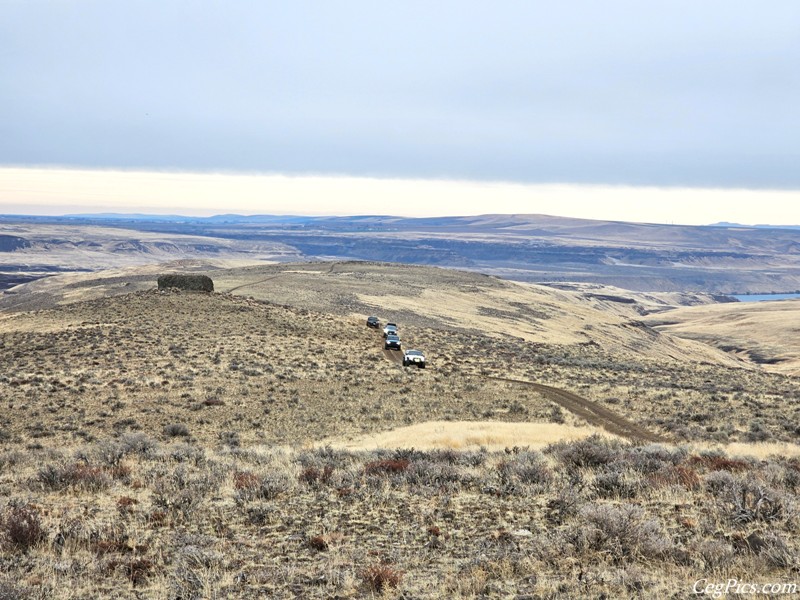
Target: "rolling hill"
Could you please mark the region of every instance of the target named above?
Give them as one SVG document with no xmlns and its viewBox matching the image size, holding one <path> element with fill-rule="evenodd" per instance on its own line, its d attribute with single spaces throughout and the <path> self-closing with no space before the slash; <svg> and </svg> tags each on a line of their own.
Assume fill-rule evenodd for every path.
<svg viewBox="0 0 800 600">
<path fill-rule="evenodd" d="M 584 220 L 538 215 L 485 215 L 472 217 L 406 218 L 387 216 L 325 217 L 250 216 L 225 215 L 207 218 L 90 215 L 67 217 L 0 217 L 0 235 L 6 236 L 8 251 L 0 251 L 0 264 L 6 265 L 6 275 L 20 271 L 19 264 L 40 273 L 65 268 L 94 269 L 180 258 L 205 258 L 262 261 L 350 259 L 455 267 L 535 283 L 585 282 L 641 291 L 710 293 L 714 294 L 788 292 L 800 289 L 800 237 L 796 229 L 731 226 L 683 226 Z M 119 254 L 119 263 L 108 260 Z"/>
<path fill-rule="evenodd" d="M 446 269 L 380 263 L 320 262 L 223 268 L 213 263 L 178 261 L 169 270 L 211 275 L 217 292 L 209 294 L 155 289 L 156 275 L 167 266 L 135 266 L 103 273 L 59 275 L 19 286 L 0 297 L 0 397 L 4 408 L 0 420 L 0 555 L 6 566 L 0 581 L 1 597 L 230 598 L 440 598 L 629 596 L 684 597 L 697 579 L 698 568 L 720 581 L 731 571 L 748 580 L 782 581 L 800 562 L 797 538 L 800 398 L 797 381 L 696 340 L 684 340 L 644 324 L 647 313 L 685 303 L 709 302 L 709 296 L 633 294 L 605 287 L 573 285 L 561 290 Z M 424 349 L 430 363 L 427 369 L 403 368 L 383 346 L 380 333 L 364 326 L 368 313 L 398 322 L 404 344 Z"/>
</svg>

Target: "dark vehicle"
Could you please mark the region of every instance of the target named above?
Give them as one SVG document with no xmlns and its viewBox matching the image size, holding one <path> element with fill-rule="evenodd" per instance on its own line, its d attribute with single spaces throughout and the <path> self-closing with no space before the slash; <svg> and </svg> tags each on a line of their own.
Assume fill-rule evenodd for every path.
<svg viewBox="0 0 800 600">
<path fill-rule="evenodd" d="M 375 328 L 379 328 L 380 326 L 380 322 L 377 316 L 369 316 L 367 319 L 366 323 L 367 327 Z"/>
<path fill-rule="evenodd" d="M 398 335 L 398 329 L 396 323 L 387 323 L 383 330 L 383 336 L 386 337 L 389 335 Z"/>
<path fill-rule="evenodd" d="M 385 345 L 385 349 L 392 349 L 401 350 L 401 343 L 400 338 L 396 335 L 390 334 L 386 336 Z"/>
<path fill-rule="evenodd" d="M 403 366 L 409 366 L 413 365 L 419 368 L 425 368 L 426 364 L 424 355 L 420 350 L 405 350 L 403 358 Z"/>
</svg>

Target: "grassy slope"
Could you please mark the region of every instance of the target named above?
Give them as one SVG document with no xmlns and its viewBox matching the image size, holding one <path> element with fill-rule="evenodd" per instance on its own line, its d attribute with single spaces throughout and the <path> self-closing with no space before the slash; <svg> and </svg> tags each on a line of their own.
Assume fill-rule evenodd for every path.
<svg viewBox="0 0 800 600">
<path fill-rule="evenodd" d="M 37 312 L 6 314 L 0 321 L 0 341 L 3 451 L 0 455 L 0 537 L 9 594 L 41 591 L 46 597 L 188 597 L 273 595 L 277 597 L 370 597 L 384 580 L 388 597 L 447 598 L 536 594 L 542 597 L 636 594 L 638 589 L 650 597 L 686 597 L 696 577 L 769 581 L 789 578 L 798 561 L 797 459 L 731 461 L 690 448 L 633 447 L 595 438 L 528 452 L 346 452 L 302 449 L 304 445 L 333 435 L 344 441 L 415 423 L 468 420 L 545 423 L 565 417 L 538 394 L 487 377 L 509 375 L 577 391 L 648 427 L 688 442 L 797 440 L 798 389 L 794 380 L 725 363 L 691 361 L 690 348 L 630 322 L 619 305 L 603 314 L 580 304 L 557 303 L 558 294 L 451 271 L 372 265 L 294 265 L 212 273 L 218 290 L 237 288 L 235 295 L 160 294 L 152 291 L 81 301 Z M 405 369 L 383 358 L 379 334 L 363 327 L 363 316 L 379 307 L 381 316 L 399 320 L 405 342 L 425 349 L 432 361 L 428 370 Z M 12 523 L 39 524 L 43 533 L 27 544 Z M 744 541 L 753 533 L 764 543 L 752 552 Z M 672 358 L 657 355 L 660 344 L 675 350 Z M 526 326 L 548 341 L 526 340 Z"/>
<path fill-rule="evenodd" d="M 666 333 L 702 342 L 742 356 L 763 366 L 767 370 L 792 376 L 800 374 L 800 349 L 797 323 L 800 323 L 800 301 L 787 300 L 774 302 L 739 303 L 693 307 L 685 307 L 645 318 L 645 322 Z"/>
</svg>

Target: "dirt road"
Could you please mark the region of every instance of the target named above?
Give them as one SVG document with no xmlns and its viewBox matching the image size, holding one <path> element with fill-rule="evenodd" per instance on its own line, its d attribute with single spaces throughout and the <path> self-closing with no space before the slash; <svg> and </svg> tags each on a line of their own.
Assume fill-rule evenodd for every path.
<svg viewBox="0 0 800 600">
<path fill-rule="evenodd" d="M 403 352 L 400 350 L 384 349 L 383 353 L 386 358 L 391 361 L 402 365 L 403 357 Z"/>
<path fill-rule="evenodd" d="M 609 409 L 593 401 L 581 397 L 571 392 L 550 386 L 517 379 L 498 377 L 486 377 L 490 379 L 520 385 L 533 389 L 565 409 L 582 418 L 592 425 L 599 426 L 609 432 L 635 441 L 654 442 L 669 442 L 667 438 L 653 433 Z"/>
<path fill-rule="evenodd" d="M 526 387 L 534 390 L 563 408 L 580 417 L 590 424 L 604 429 L 610 433 L 635 441 L 646 442 L 670 442 L 668 438 L 655 434 L 596 402 L 584 398 L 566 390 L 533 382 L 517 379 L 501 377 L 486 376 L 487 379 L 509 383 Z M 383 354 L 388 360 L 402 365 L 402 351 L 384 349 Z"/>
</svg>

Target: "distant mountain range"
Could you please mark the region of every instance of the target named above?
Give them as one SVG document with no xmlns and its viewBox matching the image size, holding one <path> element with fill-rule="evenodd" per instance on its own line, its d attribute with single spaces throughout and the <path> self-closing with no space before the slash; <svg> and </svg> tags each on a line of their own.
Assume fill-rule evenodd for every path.
<svg viewBox="0 0 800 600">
<path fill-rule="evenodd" d="M 800 226 L 767 227 L 722 223 L 704 226 L 669 225 L 576 219 L 533 214 L 492 214 L 472 216 L 411 218 L 382 215 L 342 216 L 254 215 L 223 214 L 210 217 L 104 213 L 30 217 L 12 216 L 0 217 L 0 234 L 8 234 L 5 262 L 10 267 L 40 259 L 59 248 L 63 255 L 47 264 L 63 268 L 64 252 L 75 247 L 74 264 L 82 265 L 102 250 L 106 255 L 101 265 L 106 269 L 116 254 L 131 261 L 139 257 L 145 262 L 156 262 L 164 257 L 204 259 L 300 260 L 309 259 L 365 260 L 462 268 L 523 281 L 544 283 L 579 282 L 605 284 L 638 291 L 683 291 L 719 294 L 789 292 L 800 289 Z M 123 243 L 112 243 L 109 230 L 117 229 Z M 92 244 L 94 231 L 102 232 L 102 244 Z M 21 224 L 28 226 L 28 236 L 20 233 Z"/>
<path fill-rule="evenodd" d="M 747 225 L 735 223 L 727 222 L 719 222 L 710 225 L 716 227 L 724 227 L 747 228 L 756 228 L 779 229 L 800 229 L 800 225 L 775 225 L 765 224 Z"/>
<path fill-rule="evenodd" d="M 136 213 L 87 213 L 62 215 L 67 219 L 92 220 L 108 220 L 119 221 L 123 220 L 150 221 L 232 223 L 303 223 L 333 220 L 363 221 L 383 221 L 410 220 L 405 218 L 388 215 L 365 215 L 338 217 L 321 216 L 275 215 L 264 214 L 260 215 L 223 214 L 206 217 L 179 215 L 163 215 Z M 707 225 L 711 227 L 736 228 L 779 229 L 800 229 L 800 225 L 783 225 L 761 224 L 750 225 L 732 222 L 721 221 Z M 443 217 L 415 218 L 414 221 L 425 221 L 429 224 L 451 222 L 454 218 L 467 219 L 485 219 L 485 214 L 474 217 Z M 24 217 L 28 219 L 37 217 Z M 40 217 L 45 219 L 49 217 Z"/>
</svg>

